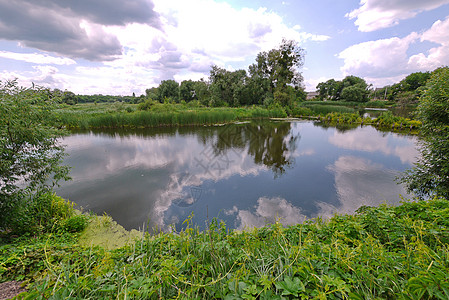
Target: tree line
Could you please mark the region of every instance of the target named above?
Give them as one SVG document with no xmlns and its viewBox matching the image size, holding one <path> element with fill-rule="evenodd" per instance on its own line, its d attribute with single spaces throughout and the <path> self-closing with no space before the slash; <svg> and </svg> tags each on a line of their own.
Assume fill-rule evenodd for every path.
<svg viewBox="0 0 449 300">
<path fill-rule="evenodd" d="M 298 100 L 305 100 L 306 96 L 303 85 L 303 78 L 299 70 L 303 66 L 305 53 L 303 49 L 294 41 L 284 39 L 278 47 L 266 52 L 261 52 L 257 55 L 255 63 L 251 64 L 247 70 L 241 70 L 229 71 L 216 65 L 211 66 L 208 80 L 203 79 L 195 81 L 191 80 L 185 80 L 179 83 L 174 80 L 164 80 L 156 87 L 146 89 L 145 95 L 135 96 L 116 96 L 94 95 L 76 95 L 70 91 L 61 92 L 63 102 L 68 104 L 100 102 L 116 102 L 139 103 L 148 100 L 162 102 L 173 102 L 178 103 L 182 101 L 188 102 L 197 101 L 206 106 L 216 107 L 221 106 L 229 106 L 234 107 L 248 105 L 265 105 L 269 106 L 277 103 L 282 106 L 291 105 Z"/>
<path fill-rule="evenodd" d="M 318 94 L 317 98 L 320 100 L 328 101 L 366 102 L 370 100 L 387 100 L 397 102 L 400 104 L 417 104 L 418 101 L 432 72 L 415 72 L 407 76 L 398 83 L 374 89 L 371 85 L 367 84 L 365 80 L 356 76 L 348 76 L 340 81 L 333 79 L 319 83 L 316 87 Z"/>
</svg>

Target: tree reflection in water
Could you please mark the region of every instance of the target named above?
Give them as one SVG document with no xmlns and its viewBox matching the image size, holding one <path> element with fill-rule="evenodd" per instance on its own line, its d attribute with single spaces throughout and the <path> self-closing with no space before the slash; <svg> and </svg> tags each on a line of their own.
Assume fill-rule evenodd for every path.
<svg viewBox="0 0 449 300">
<path fill-rule="evenodd" d="M 254 158 L 256 164 L 262 164 L 271 169 L 276 177 L 280 176 L 285 173 L 286 169 L 294 165 L 294 153 L 297 147 L 297 143 L 300 137 L 299 133 L 295 135 L 291 134 L 291 123 L 283 122 L 264 122 L 263 125 L 259 123 L 255 123 L 235 124 L 226 126 L 219 131 L 217 140 L 213 145 L 215 154 L 219 155 L 227 151 L 238 151 L 241 153 L 246 150 L 249 155 Z"/>
</svg>

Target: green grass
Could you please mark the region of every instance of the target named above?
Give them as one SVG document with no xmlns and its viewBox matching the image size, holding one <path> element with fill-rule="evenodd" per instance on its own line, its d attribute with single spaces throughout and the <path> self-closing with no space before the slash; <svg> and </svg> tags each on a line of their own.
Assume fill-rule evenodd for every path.
<svg viewBox="0 0 449 300">
<path fill-rule="evenodd" d="M 306 108 L 308 108 L 314 112 L 316 114 L 324 115 L 330 113 L 336 112 L 341 113 L 354 113 L 355 111 L 353 108 L 344 106 L 326 105 L 318 104 L 315 104 L 311 105 L 307 105 Z"/>
<path fill-rule="evenodd" d="M 307 106 L 316 105 L 337 106 L 343 106 L 355 108 L 385 108 L 394 105 L 394 102 L 389 101 L 385 101 L 377 100 L 376 101 L 362 102 L 358 102 L 336 101 L 306 101 L 301 103 L 301 105 L 307 107 Z"/>
<path fill-rule="evenodd" d="M 11 279 L 31 279 L 32 284 L 26 296 L 43 298 L 100 299 L 285 299 L 309 298 L 326 299 L 447 299 L 449 295 L 449 203 L 445 198 L 418 202 L 405 202 L 399 206 L 362 207 L 357 214 L 335 216 L 328 221 L 317 219 L 285 228 L 279 224 L 241 232 L 228 230 L 225 225 L 215 220 L 210 223 L 205 231 L 189 227 L 180 233 L 161 233 L 154 236 L 144 236 L 133 244 L 114 250 L 80 247 L 75 243 L 76 235 L 45 236 L 35 239 L 23 239 L 0 247 L 0 281 Z"/>
<path fill-rule="evenodd" d="M 208 125 L 230 122 L 245 119 L 265 118 L 276 117 L 285 117 L 287 116 L 284 110 L 278 107 L 272 109 L 268 109 L 260 107 L 220 108 L 197 107 L 186 104 L 161 104 L 157 103 L 148 110 L 138 110 L 136 105 L 126 104 L 109 104 L 100 105 L 88 104 L 72 106 L 68 106 L 58 111 L 61 124 L 70 128 L 79 128 L 83 129 L 94 128 L 135 128 L 167 126 Z"/>
</svg>

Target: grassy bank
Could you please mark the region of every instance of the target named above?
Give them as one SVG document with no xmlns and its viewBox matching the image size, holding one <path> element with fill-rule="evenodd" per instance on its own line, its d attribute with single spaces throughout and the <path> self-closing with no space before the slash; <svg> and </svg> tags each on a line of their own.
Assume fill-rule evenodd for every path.
<svg viewBox="0 0 449 300">
<path fill-rule="evenodd" d="M 157 103 L 152 103 L 146 107 L 141 104 L 137 105 L 121 103 L 83 104 L 72 106 L 68 105 L 58 111 L 61 125 L 70 128 L 84 129 L 103 128 L 140 128 L 170 126 L 180 126 L 209 125 L 232 122 L 240 120 L 255 119 L 284 118 L 288 116 L 306 118 L 311 116 L 331 125 L 342 125 L 369 124 L 384 130 L 419 130 L 421 122 L 393 115 L 390 111 L 386 111 L 376 118 L 364 118 L 355 110 L 360 108 L 360 104 L 348 102 L 337 102 L 307 101 L 292 108 L 276 106 L 268 108 L 256 106 L 232 108 L 228 107 L 211 108 L 202 106 L 197 103 L 169 103 L 165 104 Z M 379 106 L 386 105 L 384 101 L 369 102 L 370 106 Z"/>
<path fill-rule="evenodd" d="M 284 109 L 280 107 L 274 107 L 270 109 L 259 107 L 223 108 L 214 108 L 197 106 L 190 104 L 155 104 L 147 109 L 142 110 L 136 105 L 120 103 L 122 104 L 104 104 L 100 105 L 90 104 L 77 105 L 72 107 L 68 106 L 58 111 L 61 124 L 70 128 L 79 128 L 83 129 L 94 128 L 139 128 L 165 126 L 208 125 L 230 122 L 245 119 L 265 118 L 276 117 L 286 117 L 287 115 Z"/>
<path fill-rule="evenodd" d="M 122 299 L 166 299 L 170 298 L 193 299 L 286 299 L 306 298 L 327 299 L 447 299 L 449 295 L 449 281 L 447 275 L 449 271 L 449 202 L 444 199 L 436 199 L 425 202 L 406 202 L 399 206 L 362 207 L 355 215 L 335 216 L 328 221 L 314 220 L 285 228 L 278 224 L 242 232 L 228 230 L 225 225 L 213 220 L 204 232 L 192 227 L 178 233 L 163 233 L 153 236 L 145 236 L 130 245 L 113 250 L 106 250 L 102 247 L 82 247 L 78 243 L 79 234 L 71 233 L 49 234 L 34 238 L 17 239 L 0 247 L 0 281 L 11 279 L 29 279 L 31 283 L 27 296 L 31 298 Z"/>
</svg>

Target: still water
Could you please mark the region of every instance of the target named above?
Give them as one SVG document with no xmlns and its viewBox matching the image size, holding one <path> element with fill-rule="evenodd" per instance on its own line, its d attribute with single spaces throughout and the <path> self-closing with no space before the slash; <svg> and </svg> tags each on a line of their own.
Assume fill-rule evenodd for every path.
<svg viewBox="0 0 449 300">
<path fill-rule="evenodd" d="M 212 127 L 193 127 L 136 130 L 130 131 L 94 131 L 73 133 L 64 140 L 69 154 L 65 163 L 73 167 L 71 174 L 73 180 L 65 183 L 57 190 L 57 194 L 76 203 L 83 208 L 99 214 L 107 213 L 127 229 L 152 228 L 167 230 L 173 225 L 178 230 L 184 227 L 183 221 L 193 213 L 193 222 L 204 229 L 206 221 L 216 218 L 224 221 L 229 228 L 241 229 L 279 221 L 285 224 L 294 224 L 318 216 L 326 218 L 336 213 L 352 213 L 363 205 L 377 205 L 384 202 L 395 203 L 400 201 L 400 195 L 407 196 L 403 187 L 394 182 L 399 173 L 409 168 L 417 158 L 416 137 L 380 132 L 370 126 L 344 130 L 323 127 L 310 121 L 291 122 L 254 122 Z"/>
</svg>

